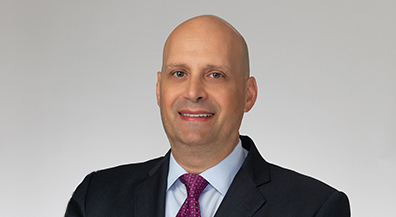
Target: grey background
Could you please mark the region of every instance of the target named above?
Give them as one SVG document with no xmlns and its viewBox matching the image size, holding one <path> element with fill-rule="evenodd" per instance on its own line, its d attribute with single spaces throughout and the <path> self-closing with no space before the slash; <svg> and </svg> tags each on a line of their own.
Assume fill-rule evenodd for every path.
<svg viewBox="0 0 396 217">
<path fill-rule="evenodd" d="M 112 1 L 0 0 L 0 208 L 0 216 L 62 216 L 72 192 L 85 175 L 91 171 L 121 164 L 142 161 L 163 155 L 170 147 L 163 131 L 155 96 L 156 71 L 160 70 L 162 46 L 171 30 L 181 22 L 193 16 L 209 13 L 219 15 L 234 25 L 245 37 L 250 48 L 252 74 L 258 80 L 259 92 L 258 100 L 252 111 L 245 115 L 240 133 L 252 136 L 266 160 L 317 178 L 347 193 L 350 198 L 353 216 L 395 216 L 396 174 L 396 33 L 395 16 L 396 0 L 278 1 Z"/>
</svg>

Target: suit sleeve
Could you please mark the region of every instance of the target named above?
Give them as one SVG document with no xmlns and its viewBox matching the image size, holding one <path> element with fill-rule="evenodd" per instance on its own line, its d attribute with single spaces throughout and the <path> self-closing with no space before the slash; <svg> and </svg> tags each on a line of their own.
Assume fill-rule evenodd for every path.
<svg viewBox="0 0 396 217">
<path fill-rule="evenodd" d="M 350 217 L 350 208 L 349 201 L 345 193 L 336 191 L 329 197 L 319 210 L 315 216 L 316 217 Z"/>
<path fill-rule="evenodd" d="M 66 210 L 65 217 L 85 217 L 85 202 L 86 194 L 88 189 L 89 183 L 93 174 L 92 172 L 91 174 L 87 175 L 74 192 L 69 202 L 68 203 Z"/>
</svg>

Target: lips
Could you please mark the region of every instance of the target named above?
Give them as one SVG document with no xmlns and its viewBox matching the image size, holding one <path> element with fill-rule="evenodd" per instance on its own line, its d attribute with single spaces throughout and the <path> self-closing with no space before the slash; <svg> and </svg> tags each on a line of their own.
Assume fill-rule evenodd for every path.
<svg viewBox="0 0 396 217">
<path fill-rule="evenodd" d="M 202 111 L 204 110 L 198 111 L 183 110 L 178 112 L 182 119 L 189 121 L 204 121 L 209 119 L 215 115 L 216 114 L 208 111 Z"/>
</svg>

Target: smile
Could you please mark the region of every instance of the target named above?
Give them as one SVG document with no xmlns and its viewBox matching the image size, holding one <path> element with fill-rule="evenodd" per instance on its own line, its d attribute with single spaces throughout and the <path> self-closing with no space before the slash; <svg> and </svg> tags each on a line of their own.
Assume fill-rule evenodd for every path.
<svg viewBox="0 0 396 217">
<path fill-rule="evenodd" d="M 210 117 L 214 115 L 213 113 L 207 114 L 191 114 L 183 113 L 179 113 L 180 115 L 188 117 Z"/>
</svg>

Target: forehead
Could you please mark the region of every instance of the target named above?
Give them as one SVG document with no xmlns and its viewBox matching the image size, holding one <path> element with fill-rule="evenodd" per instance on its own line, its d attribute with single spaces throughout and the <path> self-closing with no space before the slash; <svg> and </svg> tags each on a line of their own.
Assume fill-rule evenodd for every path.
<svg viewBox="0 0 396 217">
<path fill-rule="evenodd" d="M 229 65 L 236 62 L 236 58 L 240 53 L 237 48 L 238 47 L 232 37 L 222 32 L 216 31 L 218 32 L 202 31 L 189 31 L 179 32 L 167 41 L 166 47 L 164 49 L 164 64 L 181 64 L 187 62 L 199 62 L 214 65 Z"/>
<path fill-rule="evenodd" d="M 225 40 L 222 40 L 202 37 L 200 38 L 193 36 L 191 37 L 181 37 L 177 38 L 170 43 L 166 50 L 166 55 L 170 58 L 182 58 L 188 55 L 192 55 L 197 56 L 201 55 L 206 56 L 211 56 L 211 58 L 223 58 L 233 53 L 232 51 L 232 45 Z"/>
</svg>

